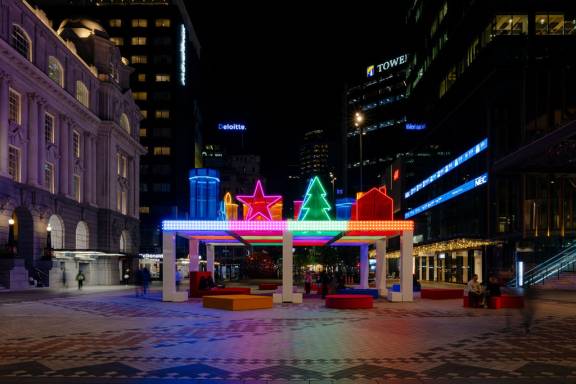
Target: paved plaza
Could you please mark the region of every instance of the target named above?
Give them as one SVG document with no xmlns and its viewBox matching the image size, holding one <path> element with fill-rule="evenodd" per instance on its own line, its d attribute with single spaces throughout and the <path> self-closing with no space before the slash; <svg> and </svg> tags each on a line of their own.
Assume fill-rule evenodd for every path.
<svg viewBox="0 0 576 384">
<path fill-rule="evenodd" d="M 460 300 L 419 300 L 413 303 L 389 303 L 379 299 L 372 310 L 337 310 L 324 308 L 320 298 L 305 299 L 304 304 L 276 305 L 273 309 L 236 312 L 202 308 L 200 298 L 184 303 L 162 303 L 159 290 L 146 297 L 135 297 L 133 291 L 119 288 L 115 290 L 86 292 L 79 296 L 72 291 L 44 294 L 0 293 L 0 383 L 158 383 L 177 382 L 258 383 L 287 381 L 318 383 L 341 382 L 495 382 L 576 383 L 576 306 L 573 292 L 559 294 L 549 292 L 537 302 L 533 329 L 527 336 L 521 326 L 522 312 L 517 310 L 462 309 Z"/>
</svg>

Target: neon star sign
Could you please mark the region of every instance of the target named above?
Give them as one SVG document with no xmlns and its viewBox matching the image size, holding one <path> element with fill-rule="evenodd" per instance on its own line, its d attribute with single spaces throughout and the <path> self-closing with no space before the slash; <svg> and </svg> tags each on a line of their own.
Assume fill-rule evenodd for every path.
<svg viewBox="0 0 576 384">
<path fill-rule="evenodd" d="M 276 195 L 265 195 L 260 180 L 258 180 L 255 187 L 254 193 L 250 196 L 246 195 L 236 196 L 236 198 L 248 207 L 248 211 L 244 220 L 250 221 L 257 220 L 263 220 L 272 221 L 270 210 L 272 206 L 282 199 L 282 196 Z"/>
</svg>

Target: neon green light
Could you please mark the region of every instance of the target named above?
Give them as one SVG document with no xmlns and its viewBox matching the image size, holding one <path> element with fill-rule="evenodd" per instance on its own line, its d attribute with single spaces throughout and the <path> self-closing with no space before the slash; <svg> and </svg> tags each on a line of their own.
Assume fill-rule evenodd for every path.
<svg viewBox="0 0 576 384">
<path fill-rule="evenodd" d="M 298 220 L 301 221 L 330 221 L 331 219 L 328 213 L 331 209 L 329 202 L 325 199 L 327 194 L 319 178 L 316 176 L 311 179 L 306 192 L 304 201 L 301 208 Z"/>
</svg>

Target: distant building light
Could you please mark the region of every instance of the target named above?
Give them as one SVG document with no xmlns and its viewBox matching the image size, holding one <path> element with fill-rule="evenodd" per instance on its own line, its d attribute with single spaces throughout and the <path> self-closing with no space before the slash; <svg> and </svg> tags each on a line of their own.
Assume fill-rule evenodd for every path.
<svg viewBox="0 0 576 384">
<path fill-rule="evenodd" d="M 406 123 L 405 125 L 405 129 L 408 130 L 416 130 L 416 131 L 420 130 L 424 130 L 427 128 L 427 124 L 423 123 Z"/>
<path fill-rule="evenodd" d="M 395 181 L 399 180 L 400 174 L 400 173 L 399 169 L 395 169 L 397 170 L 394 170 L 393 175 L 393 181 Z"/>
<path fill-rule="evenodd" d="M 185 25 L 181 25 L 180 38 L 181 39 L 180 44 L 180 82 L 182 86 L 186 86 L 186 30 L 184 26 Z"/>
<path fill-rule="evenodd" d="M 227 123 L 222 123 L 218 124 L 218 130 L 229 131 L 246 131 L 246 126 L 245 124 Z"/>
</svg>

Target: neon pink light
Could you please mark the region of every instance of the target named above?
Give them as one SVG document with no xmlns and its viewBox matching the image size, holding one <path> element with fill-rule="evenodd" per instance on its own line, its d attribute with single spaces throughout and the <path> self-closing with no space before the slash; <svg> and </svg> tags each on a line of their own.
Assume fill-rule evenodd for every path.
<svg viewBox="0 0 576 384">
<path fill-rule="evenodd" d="M 244 219 L 248 221 L 261 220 L 263 219 L 268 221 L 272 220 L 270 209 L 277 202 L 282 199 L 282 196 L 276 195 L 265 195 L 260 180 L 258 180 L 255 187 L 254 193 L 250 196 L 246 195 L 236 196 L 237 199 L 249 207 L 248 211 Z"/>
</svg>

